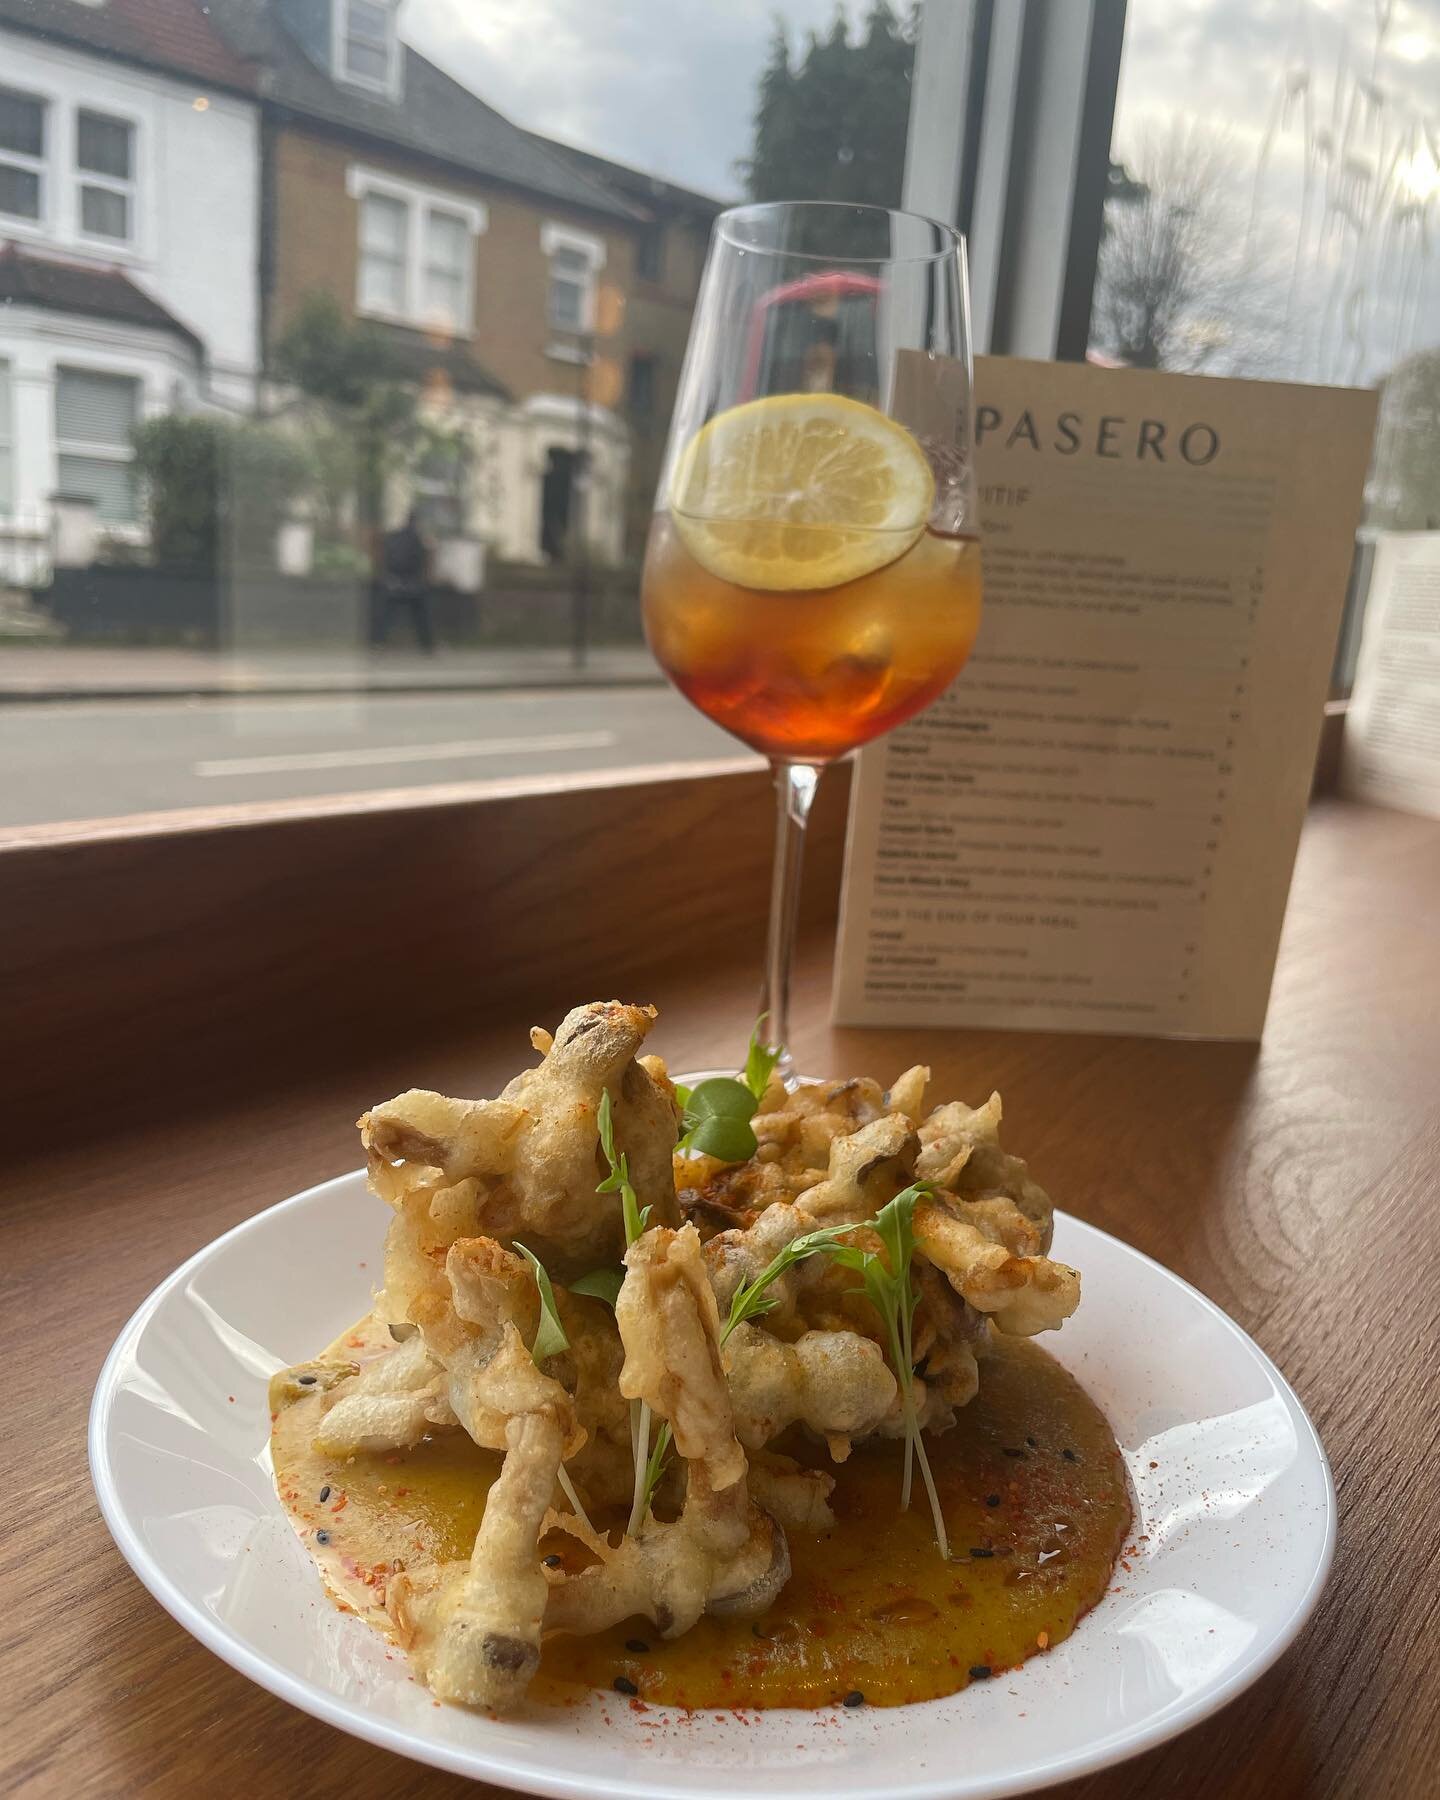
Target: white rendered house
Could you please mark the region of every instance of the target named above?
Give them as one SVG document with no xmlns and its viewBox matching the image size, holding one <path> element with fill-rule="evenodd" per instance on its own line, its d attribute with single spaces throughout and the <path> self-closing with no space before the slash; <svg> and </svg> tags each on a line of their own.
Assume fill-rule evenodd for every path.
<svg viewBox="0 0 1440 1800">
<path fill-rule="evenodd" d="M 25 23 L 36 16 L 25 0 L 0 0 L 0 580 L 35 580 L 50 540 L 56 495 L 92 504 L 99 529 L 122 541 L 143 538 L 142 504 L 131 475 L 130 430 L 141 418 L 180 407 L 248 412 L 254 405 L 259 364 L 260 124 L 251 71 L 210 28 L 198 0 L 146 0 L 117 7 L 105 0 L 46 10 L 44 34 Z"/>
</svg>

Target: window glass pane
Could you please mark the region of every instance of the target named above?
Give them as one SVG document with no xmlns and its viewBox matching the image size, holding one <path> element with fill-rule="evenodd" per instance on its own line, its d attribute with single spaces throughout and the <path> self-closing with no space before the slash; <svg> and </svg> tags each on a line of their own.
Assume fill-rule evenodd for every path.
<svg viewBox="0 0 1440 1800">
<path fill-rule="evenodd" d="M 1127 365 L 1349 385 L 1373 385 L 1410 352 L 1440 340 L 1440 290 L 1433 285 L 1431 242 L 1440 213 L 1440 140 L 1436 99 L 1440 77 L 1440 0 L 1377 8 L 1370 0 L 1303 0 L 1286 8 L 1257 9 L 1242 27 L 1235 8 L 1216 0 L 1176 8 L 1165 0 L 1130 0 L 1112 146 L 1110 182 L 1091 336 L 1092 351 Z"/>
<path fill-rule="evenodd" d="M 549 291 L 549 314 L 551 322 L 562 329 L 581 330 L 584 323 L 584 284 L 557 273 L 552 276 Z"/>
<path fill-rule="evenodd" d="M 98 520 L 110 524 L 130 524 L 138 518 L 133 466 L 129 461 L 80 456 L 61 452 L 58 461 L 59 492 L 66 497 L 85 498 L 94 501 Z"/>
<path fill-rule="evenodd" d="M 390 197 L 371 194 L 364 198 L 361 209 L 361 243 L 364 248 L 395 256 L 404 256 L 408 230 L 408 207 L 404 202 Z"/>
<path fill-rule="evenodd" d="M 463 274 L 469 245 L 469 231 L 466 221 L 454 215 L 432 210 L 427 220 L 427 262 L 433 268 L 454 275 Z"/>
<path fill-rule="evenodd" d="M 349 74 L 363 81 L 381 84 L 387 82 L 389 71 L 389 61 L 385 50 L 351 38 L 346 43 L 346 65 Z"/>
<path fill-rule="evenodd" d="M 385 8 L 368 0 L 349 0 L 347 8 L 347 26 L 350 37 L 383 46 L 387 41 L 387 17 Z"/>
<path fill-rule="evenodd" d="M 255 694 L 196 707 L 161 751 L 117 711 L 113 746 L 65 733 L 65 709 L 32 709 L 54 736 L 55 780 L 28 783 L 0 740 L 0 835 L 26 818 L 75 818 L 575 770 L 596 760 L 592 749 L 538 751 L 488 690 L 508 680 L 541 686 L 535 738 L 568 743 L 574 703 L 543 685 L 570 676 L 579 609 L 590 608 L 582 677 L 643 685 L 600 763 L 723 757 L 732 742 L 659 680 L 640 629 L 639 584 L 675 387 L 715 215 L 728 204 L 780 196 L 899 203 L 915 17 L 911 1 L 792 0 L 770 5 L 602 6 L 591 0 L 213 0 L 0 0 L 0 243 L 0 265 L 35 305 L 0 309 L 0 358 L 15 374 L 6 457 L 13 512 L 0 529 L 0 593 L 18 586 L 47 624 L 25 656 L 69 692 L 92 656 L 111 686 L 143 692 L 180 648 L 197 661 L 197 686 L 221 691 L 239 657 Z M 415 612 L 374 605 L 377 562 L 416 501 L 430 549 L 432 661 L 424 656 Z M 413 662 L 444 681 L 423 707 L 387 694 L 361 706 L 291 703 L 297 684 L 370 692 Z M 53 569 L 54 496 L 64 486 L 95 494 L 105 512 L 90 550 L 82 511 L 61 548 L 90 562 Z M 116 62 L 116 21 L 176 13 L 186 30 L 153 36 L 144 71 Z M 775 307 L 775 329 L 802 374 L 835 318 Z M 463 745 L 494 738 L 517 745 L 501 754 L 372 760 L 398 744 Z M 836 361 L 874 332 L 874 305 L 841 312 Z M 259 88 L 221 80 L 261 52 Z M 0 702 L 19 676 L 0 653 Z M 748 345 L 754 318 L 726 323 Z"/>
<path fill-rule="evenodd" d="M 34 171 L 0 161 L 0 213 L 27 219 L 38 219 L 40 215 L 40 176 Z"/>
<path fill-rule="evenodd" d="M 111 374 L 62 368 L 58 371 L 55 392 L 56 435 L 61 441 L 128 448 L 138 409 L 138 380 Z"/>
<path fill-rule="evenodd" d="M 1300 0 L 1290 7 L 1237 9 L 1221 0 L 1201 0 L 1179 9 L 1163 0 L 1130 0 L 1090 337 L 1091 359 L 1122 365 L 1381 389 L 1380 411 L 1362 529 L 1436 529 L 1440 515 L 1440 286 L 1434 278 L 1440 206 L 1440 0 L 1377 7 L 1368 0 Z M 1336 673 L 1340 692 L 1348 687 L 1364 604 L 1363 581 L 1357 587 Z"/>
<path fill-rule="evenodd" d="M 13 452 L 8 444 L 0 443 L 0 516 L 9 514 L 13 509 Z"/>
<path fill-rule="evenodd" d="M 403 313 L 405 306 L 405 272 L 403 260 L 395 260 L 380 254 L 367 252 L 362 257 L 360 267 L 359 302 L 363 308 L 396 314 Z"/>
<path fill-rule="evenodd" d="M 132 173 L 132 146 L 133 128 L 129 123 L 82 109 L 77 113 L 77 165 L 83 169 L 121 179 L 129 179 Z"/>
<path fill-rule="evenodd" d="M 38 98 L 0 87 L 0 150 L 7 150 L 38 158 L 44 155 L 45 102 Z"/>
<path fill-rule="evenodd" d="M 86 185 L 81 188 L 81 228 L 88 234 L 124 240 L 129 238 L 129 203 L 126 196 L 113 190 Z"/>
<path fill-rule="evenodd" d="M 457 273 L 427 267 L 424 285 L 424 308 L 426 321 L 461 328 L 466 322 L 463 317 L 464 293 L 463 276 Z"/>
</svg>

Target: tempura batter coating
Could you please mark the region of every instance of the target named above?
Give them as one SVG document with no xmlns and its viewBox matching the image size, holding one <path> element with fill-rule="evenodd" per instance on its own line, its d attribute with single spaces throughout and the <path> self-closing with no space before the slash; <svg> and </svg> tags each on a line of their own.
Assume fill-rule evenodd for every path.
<svg viewBox="0 0 1440 1800">
<path fill-rule="evenodd" d="M 678 1223 L 670 1164 L 678 1127 L 673 1091 L 654 1061 L 638 1062 L 635 1056 L 655 1019 L 654 1009 L 611 1001 L 576 1008 L 562 1022 L 541 1064 L 515 1077 L 495 1100 L 465 1101 L 415 1089 L 374 1108 L 359 1121 L 373 1188 L 404 1214 L 406 1200 L 424 1195 L 427 1210 L 444 1193 L 458 1230 L 526 1242 L 561 1279 L 618 1258 L 625 1244 L 617 1194 L 597 1195 L 597 1117 L 602 1094 L 610 1093 L 617 1147 L 625 1153 L 641 1205 L 649 1205 L 656 1223 Z M 426 1250 L 423 1228 L 411 1217 L 407 1231 L 423 1257 Z M 405 1291 L 424 1286 L 423 1270 L 410 1268 Z"/>
</svg>

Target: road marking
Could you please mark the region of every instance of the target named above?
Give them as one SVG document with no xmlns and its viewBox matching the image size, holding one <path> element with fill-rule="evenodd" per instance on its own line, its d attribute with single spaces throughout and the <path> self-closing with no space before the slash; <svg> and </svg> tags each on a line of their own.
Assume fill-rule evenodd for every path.
<svg viewBox="0 0 1440 1800">
<path fill-rule="evenodd" d="M 194 775 L 204 778 L 458 760 L 467 758 L 608 748 L 618 743 L 618 734 L 610 730 L 520 737 L 459 740 L 438 743 L 293 753 L 202 761 L 193 766 Z"/>
</svg>

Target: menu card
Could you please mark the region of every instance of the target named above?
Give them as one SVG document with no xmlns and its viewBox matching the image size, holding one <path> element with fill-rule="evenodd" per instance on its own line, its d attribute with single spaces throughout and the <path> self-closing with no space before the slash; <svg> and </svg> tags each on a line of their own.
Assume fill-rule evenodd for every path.
<svg viewBox="0 0 1440 1800">
<path fill-rule="evenodd" d="M 1346 790 L 1360 797 L 1440 817 L 1440 532 L 1380 533 L 1376 539 L 1362 644 L 1345 730 L 1343 779 Z"/>
<path fill-rule="evenodd" d="M 968 667 L 926 714 L 861 752 L 854 784 L 834 997 L 837 1024 L 1002 1027 L 1251 1038 L 1261 1033 L 1297 840 L 1305 809 L 1354 542 L 1376 406 L 1372 393 L 985 358 L 976 369 L 976 439 L 986 595 L 980 636 Z"/>
</svg>

